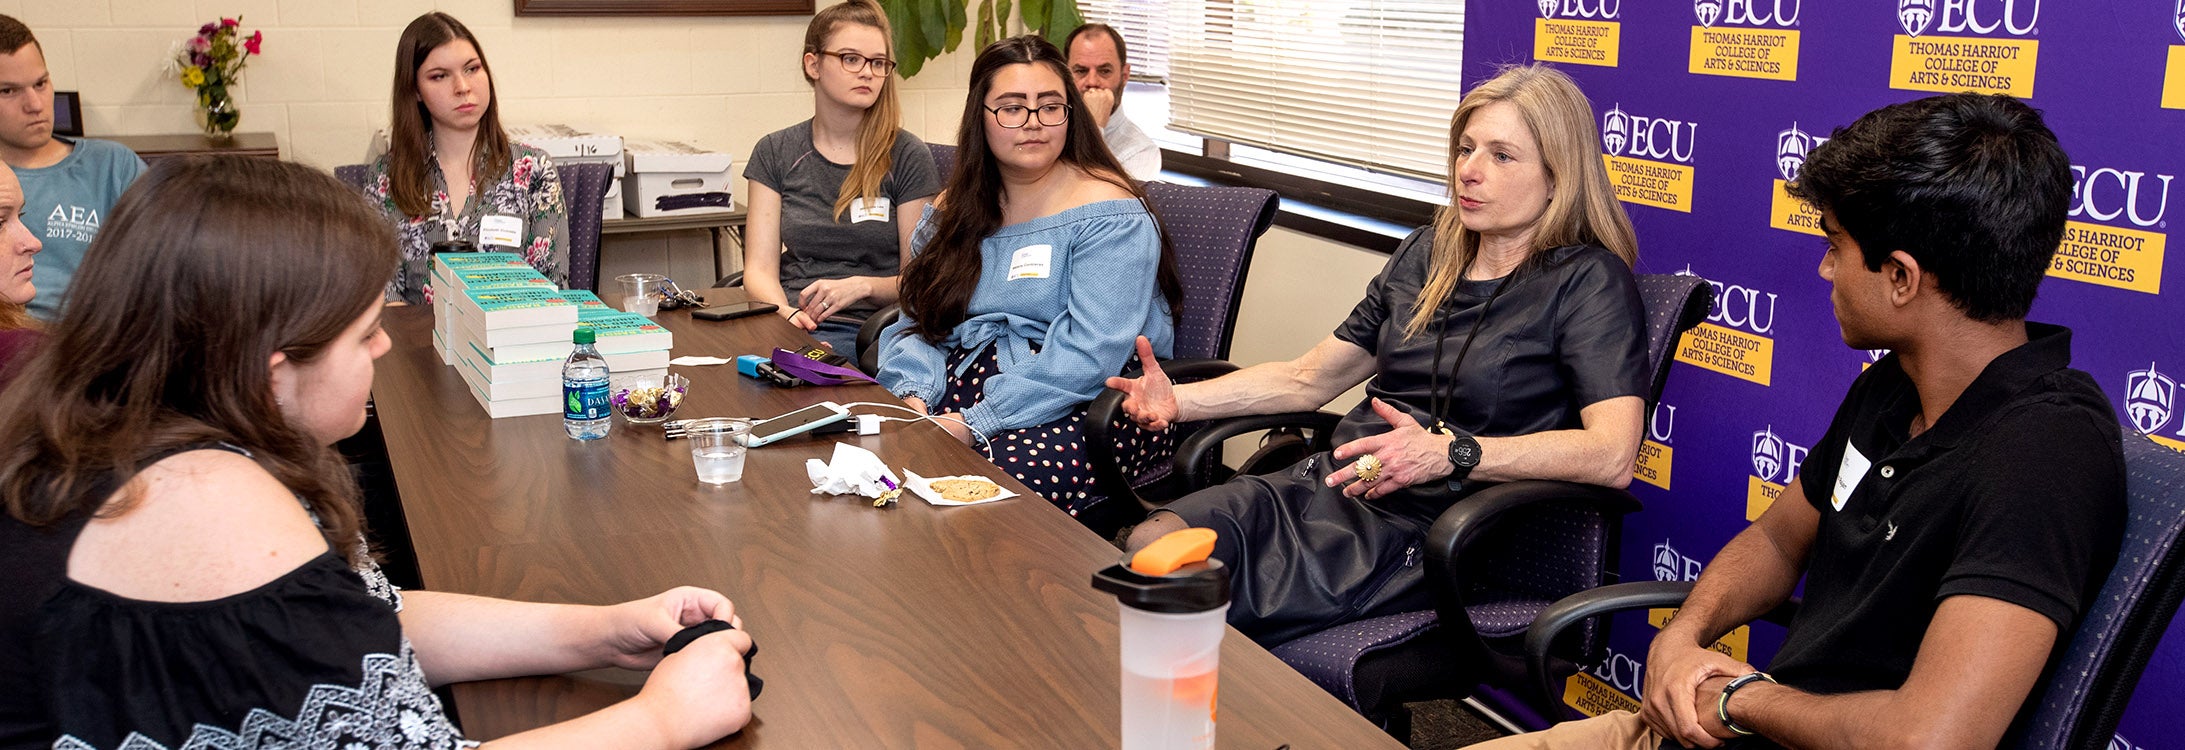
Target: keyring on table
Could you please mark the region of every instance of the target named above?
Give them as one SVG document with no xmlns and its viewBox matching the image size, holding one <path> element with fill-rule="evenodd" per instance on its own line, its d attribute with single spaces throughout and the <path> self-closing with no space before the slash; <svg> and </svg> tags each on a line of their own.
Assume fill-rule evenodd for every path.
<svg viewBox="0 0 2185 750">
<path fill-rule="evenodd" d="M 694 291 L 684 290 L 670 278 L 663 278 L 656 289 L 662 297 L 661 304 L 661 309 L 671 309 L 688 308 L 695 309 L 704 307 L 706 302 Z"/>
<path fill-rule="evenodd" d="M 1354 465 L 1359 480 L 1371 485 L 1378 481 L 1383 465 L 1380 459 L 1369 452 L 1358 457 Z"/>
</svg>

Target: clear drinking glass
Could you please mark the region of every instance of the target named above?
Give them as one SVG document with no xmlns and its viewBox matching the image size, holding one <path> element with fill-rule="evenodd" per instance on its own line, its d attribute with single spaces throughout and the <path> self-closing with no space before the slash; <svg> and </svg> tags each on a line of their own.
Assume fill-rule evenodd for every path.
<svg viewBox="0 0 2185 750">
<path fill-rule="evenodd" d="M 666 277 L 660 274 L 641 273 L 618 275 L 620 294 L 618 300 L 620 310 L 650 317 L 657 314 L 661 298 L 659 288 Z"/>
<path fill-rule="evenodd" d="M 721 485 L 739 481 L 743 473 L 747 449 L 738 440 L 750 430 L 751 424 L 748 420 L 723 418 L 695 419 L 685 425 L 685 435 L 689 443 L 698 480 L 706 484 Z"/>
</svg>

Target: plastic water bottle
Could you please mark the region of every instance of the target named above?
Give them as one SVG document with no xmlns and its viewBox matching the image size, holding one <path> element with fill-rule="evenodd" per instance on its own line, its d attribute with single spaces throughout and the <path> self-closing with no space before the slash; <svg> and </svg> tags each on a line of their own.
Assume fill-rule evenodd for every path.
<svg viewBox="0 0 2185 750">
<path fill-rule="evenodd" d="M 571 439 L 590 440 L 605 438 L 611 429 L 609 394 L 609 367 L 595 348 L 596 332 L 588 328 L 578 328 L 573 335 L 574 350 L 565 362 L 562 371 L 565 430 Z"/>
</svg>

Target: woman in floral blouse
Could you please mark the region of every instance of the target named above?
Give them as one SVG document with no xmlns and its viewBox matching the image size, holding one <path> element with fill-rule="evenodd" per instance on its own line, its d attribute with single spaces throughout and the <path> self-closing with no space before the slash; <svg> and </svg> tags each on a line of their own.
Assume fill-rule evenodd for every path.
<svg viewBox="0 0 2185 750">
<path fill-rule="evenodd" d="M 476 37 L 457 19 L 437 11 L 416 18 L 403 32 L 397 48 L 389 152 L 374 161 L 367 190 L 398 231 L 404 263 L 388 287 L 387 299 L 418 303 L 430 298 L 425 282 L 427 260 L 437 243 L 468 243 L 470 249 L 517 252 L 557 285 L 565 285 L 569 274 L 567 211 L 556 170 L 547 156 L 536 148 L 511 142 L 501 125 L 489 69 Z"/>
</svg>

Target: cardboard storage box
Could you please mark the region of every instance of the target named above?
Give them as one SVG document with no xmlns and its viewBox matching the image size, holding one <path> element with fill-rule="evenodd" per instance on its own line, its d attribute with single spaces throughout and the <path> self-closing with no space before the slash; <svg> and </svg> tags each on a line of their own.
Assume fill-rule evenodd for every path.
<svg viewBox="0 0 2185 750">
<path fill-rule="evenodd" d="M 623 145 L 628 174 L 624 180 L 622 196 L 624 207 L 631 216 L 650 217 L 732 212 L 734 208 L 730 192 L 732 159 L 728 154 L 706 151 L 684 143 L 646 139 L 627 139 Z"/>
<path fill-rule="evenodd" d="M 557 166 L 581 163 L 613 164 L 614 174 L 602 205 L 602 219 L 622 218 L 623 212 L 620 196 L 621 179 L 625 174 L 624 139 L 619 136 L 590 133 L 559 124 L 509 126 L 506 130 L 512 140 L 546 151 Z"/>
</svg>

